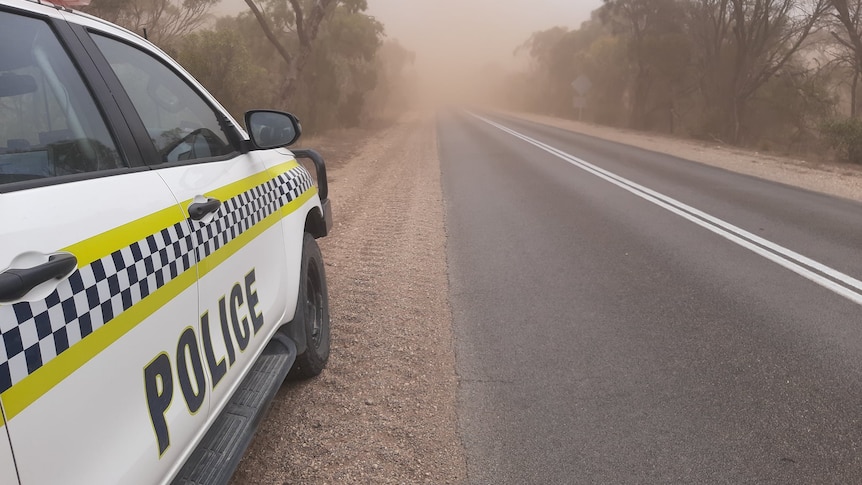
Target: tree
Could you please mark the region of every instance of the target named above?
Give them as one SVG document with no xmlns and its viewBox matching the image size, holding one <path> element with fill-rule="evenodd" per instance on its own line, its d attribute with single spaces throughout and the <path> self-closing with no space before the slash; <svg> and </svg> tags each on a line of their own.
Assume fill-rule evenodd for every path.
<svg viewBox="0 0 862 485">
<path fill-rule="evenodd" d="M 582 24 L 580 29 L 570 31 L 562 27 L 557 27 L 533 33 L 515 52 L 526 52 L 529 56 L 534 74 L 530 91 L 540 91 L 543 95 L 531 102 L 538 108 L 559 115 L 572 115 L 572 98 L 573 94 L 571 83 L 581 74 L 587 75 L 603 88 L 607 87 L 606 81 L 613 85 L 618 84 L 615 79 L 604 79 L 595 72 L 596 68 L 604 72 L 617 70 L 619 66 L 616 58 L 606 58 L 597 65 L 590 61 L 587 54 L 592 44 L 600 39 L 605 38 L 608 34 L 600 22 L 593 20 Z M 618 103 L 622 93 L 614 93 Z M 602 66 L 601 62 L 615 65 Z"/>
<path fill-rule="evenodd" d="M 599 11 L 603 22 L 612 26 L 614 33 L 622 33 L 628 40 L 628 57 L 634 71 L 632 79 L 629 124 L 636 129 L 643 129 L 647 127 L 648 101 L 657 79 L 666 73 L 661 67 L 670 68 L 673 60 L 685 61 L 685 55 L 677 50 L 666 50 L 674 47 L 673 43 L 662 42 L 669 36 L 674 36 L 677 42 L 685 40 L 680 38 L 680 22 L 683 13 L 677 0 L 604 0 L 604 7 Z"/>
<path fill-rule="evenodd" d="M 364 108 L 366 95 L 375 88 L 378 81 L 378 73 L 376 61 L 383 33 L 383 26 L 378 21 L 347 4 L 341 3 L 335 7 L 321 26 L 319 34 L 309 56 L 309 60 L 297 79 L 295 94 L 291 101 L 291 109 L 303 110 L 304 118 L 312 126 L 323 129 L 336 126 L 355 126 L 360 123 Z"/>
<path fill-rule="evenodd" d="M 252 61 L 246 41 L 236 31 L 228 28 L 218 27 L 212 30 L 202 30 L 186 36 L 177 48 L 176 59 L 197 79 L 227 108 L 236 119 L 241 119 L 246 111 L 267 105 L 266 79 L 268 78 L 266 70 Z"/>
<path fill-rule="evenodd" d="M 757 91 L 782 70 L 797 53 L 810 34 L 818 29 L 819 23 L 828 6 L 827 0 L 704 0 L 699 2 L 689 2 L 688 34 L 698 42 L 697 62 L 700 76 L 701 91 L 717 120 L 720 135 L 726 136 L 731 143 L 741 142 L 742 125 L 748 104 Z"/>
<path fill-rule="evenodd" d="M 845 50 L 835 55 L 835 59 L 840 63 L 850 65 L 852 72 L 850 111 L 850 117 L 857 117 L 857 95 L 859 80 L 862 73 L 862 0 L 830 0 L 833 9 L 830 13 L 832 26 L 836 28 L 830 32 L 839 45 Z"/>
<path fill-rule="evenodd" d="M 529 55 L 538 66 L 545 67 L 549 67 L 554 64 L 553 51 L 569 33 L 568 29 L 558 26 L 546 30 L 534 32 L 527 40 L 516 49 L 516 53 L 522 50 L 527 50 Z"/>
<path fill-rule="evenodd" d="M 93 0 L 89 6 L 82 8 L 86 12 L 122 26 L 141 35 L 145 34 L 149 40 L 163 48 L 168 48 L 187 35 L 203 26 L 209 18 L 209 10 L 221 0 Z"/>
<path fill-rule="evenodd" d="M 618 36 L 604 35 L 591 42 L 585 49 L 580 50 L 574 57 L 574 65 L 579 74 L 585 74 L 592 82 L 593 86 L 588 95 L 587 111 L 594 121 L 601 123 L 618 126 L 624 125 L 626 116 L 626 91 L 631 83 L 629 77 L 630 71 L 626 62 L 627 50 L 625 41 Z"/>
<path fill-rule="evenodd" d="M 185 64 L 188 59 L 200 58 L 203 62 L 187 61 L 206 74 L 225 78 L 209 81 L 215 86 L 226 84 L 231 91 L 241 93 L 230 107 L 233 113 L 242 113 L 237 107 L 276 107 L 290 111 L 300 116 L 305 132 L 357 124 L 365 109 L 365 99 L 377 82 L 377 58 L 384 29 L 380 22 L 362 12 L 363 3 L 341 1 L 328 12 L 309 51 L 307 60 L 294 82 L 290 99 L 284 98 L 283 90 L 285 73 L 288 67 L 260 27 L 257 19 L 250 10 L 231 17 L 222 17 L 214 24 L 218 40 L 230 35 L 222 58 L 220 49 L 207 50 L 205 42 L 222 42 L 213 38 L 199 43 L 194 35 L 189 37 L 190 46 L 181 51 L 182 55 L 194 53 L 193 57 L 183 57 L 179 60 Z M 293 12 L 288 4 L 271 1 L 265 4 L 267 19 L 288 52 L 298 53 L 299 41 L 294 26 Z"/>
<path fill-rule="evenodd" d="M 254 0 L 245 0 L 262 29 L 266 37 L 274 47 L 286 64 L 286 70 L 280 89 L 280 96 L 283 101 L 290 100 L 296 91 L 299 77 L 309 60 L 313 47 L 313 43 L 317 37 L 321 24 L 326 16 L 337 4 L 339 0 L 311 0 L 304 2 L 300 0 L 264 0 L 270 11 L 270 15 L 264 15 L 264 11 L 256 5 Z M 285 38 L 285 33 L 294 33 L 299 47 L 292 51 Z M 359 9 L 364 10 L 364 5 L 356 5 Z M 273 20 L 272 24 L 267 17 Z"/>
</svg>

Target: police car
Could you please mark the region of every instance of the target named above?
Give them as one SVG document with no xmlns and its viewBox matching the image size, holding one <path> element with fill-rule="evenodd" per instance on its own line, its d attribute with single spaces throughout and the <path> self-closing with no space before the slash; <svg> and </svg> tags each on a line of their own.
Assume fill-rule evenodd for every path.
<svg viewBox="0 0 862 485">
<path fill-rule="evenodd" d="M 322 257 L 315 239 L 326 235 L 332 226 L 324 162 L 315 152 L 285 149 L 300 136 L 300 124 L 290 113 L 260 110 L 245 113 L 245 131 L 211 95 L 169 57 L 135 34 L 58 4 L 20 0 L 0 0 L 0 408 L 0 484 L 41 484 L 222 483 L 228 481 L 266 407 L 288 372 L 306 378 L 321 373 L 329 354 L 328 296 Z M 311 157 L 317 182 L 297 159 Z"/>
</svg>

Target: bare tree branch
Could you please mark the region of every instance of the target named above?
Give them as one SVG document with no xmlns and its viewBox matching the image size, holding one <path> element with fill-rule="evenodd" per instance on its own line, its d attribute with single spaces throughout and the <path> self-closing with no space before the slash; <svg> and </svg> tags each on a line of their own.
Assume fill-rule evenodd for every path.
<svg viewBox="0 0 862 485">
<path fill-rule="evenodd" d="M 252 0 L 245 0 L 263 30 L 266 37 L 270 41 L 287 64 L 286 74 L 280 92 L 280 102 L 284 103 L 292 97 L 296 90 L 298 77 L 306 66 L 321 24 L 328 12 L 337 5 L 338 0 L 314 0 L 307 18 L 301 0 L 287 0 L 294 14 L 296 35 L 299 42 L 299 48 L 297 52 L 290 52 L 285 44 L 278 37 L 267 20 L 264 14 Z"/>
<path fill-rule="evenodd" d="M 276 49 L 279 54 L 289 66 L 293 61 L 293 56 L 277 38 L 268 22 L 253 0 L 245 0 L 246 5 L 247 4 L 263 30 L 264 34 Z"/>
</svg>

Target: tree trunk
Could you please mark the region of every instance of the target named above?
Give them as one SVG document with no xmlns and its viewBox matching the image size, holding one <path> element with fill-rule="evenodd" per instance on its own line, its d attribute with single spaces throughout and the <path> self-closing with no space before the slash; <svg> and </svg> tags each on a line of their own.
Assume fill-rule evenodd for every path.
<svg viewBox="0 0 862 485">
<path fill-rule="evenodd" d="M 295 94 L 298 87 L 298 80 L 300 75 L 309 61 L 313 49 L 313 45 L 306 48 L 303 47 L 295 58 L 292 64 L 288 69 L 288 73 L 282 85 L 280 92 L 280 97 L 284 102 L 291 100 Z"/>
<path fill-rule="evenodd" d="M 635 83 L 633 91 L 630 123 L 631 128 L 638 130 L 645 129 L 646 104 L 651 82 L 649 70 L 639 62 L 638 71 L 635 78 Z"/>
<path fill-rule="evenodd" d="M 675 133 L 675 122 L 676 112 L 674 103 L 672 98 L 668 103 L 667 111 L 669 134 L 674 135 Z"/>
<path fill-rule="evenodd" d="M 856 118 L 857 114 L 857 101 L 858 83 L 860 75 L 860 71 L 858 67 L 854 68 L 854 73 L 852 81 L 851 90 L 850 114 L 850 118 Z"/>
<path fill-rule="evenodd" d="M 735 98 L 732 104 L 732 124 L 731 143 L 734 145 L 739 145 L 741 141 L 741 128 L 745 102 L 743 99 Z"/>
<path fill-rule="evenodd" d="M 307 64 L 313 49 L 313 43 L 317 36 L 321 24 L 329 10 L 337 4 L 337 0 L 315 0 L 307 19 L 300 0 L 288 0 L 295 15 L 296 23 L 296 31 L 299 42 L 299 49 L 298 53 L 292 53 L 280 42 L 263 14 L 252 0 L 245 0 L 263 30 L 266 37 L 274 46 L 287 65 L 286 74 L 279 91 L 279 99 L 275 101 L 281 105 L 287 104 L 297 90 L 299 77 Z"/>
</svg>

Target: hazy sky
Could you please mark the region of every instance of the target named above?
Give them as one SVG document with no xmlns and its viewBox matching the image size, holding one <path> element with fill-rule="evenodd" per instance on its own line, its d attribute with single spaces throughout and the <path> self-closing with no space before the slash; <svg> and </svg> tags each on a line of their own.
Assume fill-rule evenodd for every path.
<svg viewBox="0 0 862 485">
<path fill-rule="evenodd" d="M 601 0 L 369 0 L 369 14 L 375 16 L 385 25 L 388 37 L 396 38 L 404 45 L 417 53 L 418 61 L 423 64 L 450 65 L 454 68 L 491 62 L 502 63 L 511 60 L 514 49 L 526 40 L 532 32 L 559 25 L 574 28 L 589 18 L 590 12 L 602 5 Z"/>
<path fill-rule="evenodd" d="M 368 13 L 384 24 L 387 37 L 396 39 L 404 46 L 415 53 L 414 72 L 418 91 L 438 102 L 476 100 L 490 91 L 488 73 L 523 69 L 526 65 L 526 56 L 515 59 L 514 52 L 533 32 L 559 26 L 577 29 L 583 21 L 588 20 L 591 12 L 601 6 L 603 0 L 368 0 Z M 248 8 L 242 0 L 223 0 L 216 10 L 216 14 L 235 14 Z"/>
<path fill-rule="evenodd" d="M 501 63 L 512 60 L 512 53 L 532 32 L 559 25 L 574 28 L 589 18 L 590 12 L 602 5 L 602 0 L 368 0 L 369 7 L 368 14 L 374 16 L 385 24 L 387 36 L 396 38 L 404 45 L 417 53 L 417 62 L 423 65 L 480 65 L 491 61 Z M 248 9 L 243 0 L 223 0 L 215 10 L 221 14 L 233 14 Z"/>
</svg>

